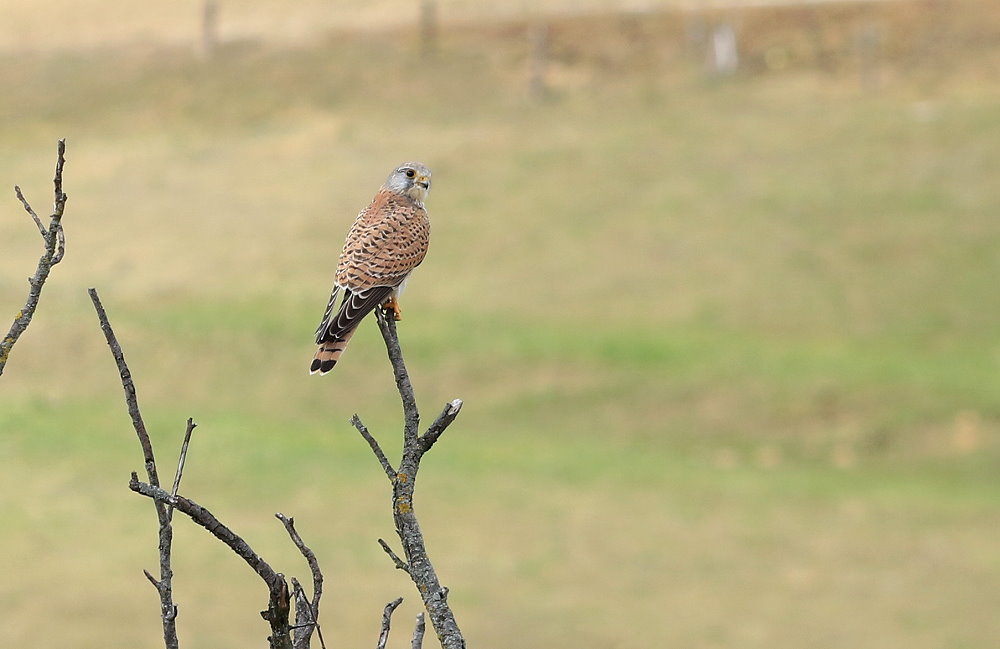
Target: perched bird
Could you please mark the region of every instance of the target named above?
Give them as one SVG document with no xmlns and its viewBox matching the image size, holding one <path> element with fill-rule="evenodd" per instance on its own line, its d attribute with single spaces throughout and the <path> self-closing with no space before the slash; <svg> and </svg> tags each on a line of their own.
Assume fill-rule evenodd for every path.
<svg viewBox="0 0 1000 649">
<path fill-rule="evenodd" d="M 310 366 L 310 374 L 325 374 L 333 369 L 361 321 L 367 314 L 380 305 L 393 312 L 395 320 L 401 320 L 398 298 L 409 275 L 424 259 L 429 244 L 430 224 L 424 205 L 431 183 L 431 171 L 419 162 L 407 162 L 396 167 L 370 203 L 358 216 L 349 232 L 337 266 L 335 281 L 322 321 L 316 331 L 316 343 L 319 347 Z M 335 308 L 340 293 L 342 297 L 339 308 Z"/>
</svg>

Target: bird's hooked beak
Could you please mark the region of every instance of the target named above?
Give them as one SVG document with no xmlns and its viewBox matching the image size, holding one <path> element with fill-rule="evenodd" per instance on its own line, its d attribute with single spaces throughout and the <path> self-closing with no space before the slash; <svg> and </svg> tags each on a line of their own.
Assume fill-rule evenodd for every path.
<svg viewBox="0 0 1000 649">
<path fill-rule="evenodd" d="M 410 191 L 410 196 L 422 206 L 427 197 L 431 183 L 429 175 L 419 174 L 413 180 Z"/>
</svg>

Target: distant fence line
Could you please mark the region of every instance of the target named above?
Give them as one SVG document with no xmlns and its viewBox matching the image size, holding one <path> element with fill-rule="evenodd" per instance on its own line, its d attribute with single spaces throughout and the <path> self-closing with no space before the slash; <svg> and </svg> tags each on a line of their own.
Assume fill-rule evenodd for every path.
<svg viewBox="0 0 1000 649">
<path fill-rule="evenodd" d="M 700 62 L 707 74 L 723 77 L 745 70 L 778 70 L 791 66 L 814 67 L 831 71 L 849 67 L 856 70 L 861 86 L 869 91 L 881 86 L 890 36 L 897 36 L 896 53 L 908 47 L 911 58 L 932 60 L 934 48 L 940 48 L 936 34 L 942 28 L 933 20 L 924 22 L 919 37 L 901 30 L 891 33 L 892 23 L 913 8 L 925 11 L 929 3 L 918 0 L 616 0 L 563 2 L 556 0 L 487 5 L 458 0 L 420 0 L 393 17 L 404 21 L 381 24 L 384 29 L 412 29 L 419 53 L 426 58 L 438 52 L 441 29 L 450 24 L 461 23 L 487 25 L 493 22 L 523 25 L 527 58 L 526 95 L 537 100 L 549 95 L 551 62 L 566 43 L 560 42 L 557 27 L 568 20 L 623 16 L 673 17 L 683 26 L 680 47 L 690 61 Z M 222 0 L 204 0 L 201 52 L 207 59 L 221 41 L 218 32 L 222 23 L 241 20 L 239 4 Z M 951 7 L 973 6 L 948 2 L 935 5 L 941 23 L 951 19 Z M 919 43 L 900 46 L 898 41 L 911 37 Z M 965 20 L 965 28 L 976 23 Z"/>
<path fill-rule="evenodd" d="M 947 60 L 955 60 L 954 52 L 982 54 L 1000 42 L 1000 12 L 990 9 L 991 3 L 956 0 L 517 0 L 501 3 L 484 3 L 479 0 L 423 0 L 401 3 L 396 0 L 344 0 L 336 6 L 317 0 L 295 3 L 228 0 L 196 0 L 129 12 L 121 22 L 91 22 L 86 9 L 99 2 L 124 4 L 127 0 L 81 0 L 65 8 L 66 23 L 84 22 L 79 30 L 52 31 L 26 3 L 5 10 L 10 20 L 0 22 L 0 52 L 20 52 L 124 47 L 189 48 L 208 60 L 235 43 L 309 44 L 339 33 L 377 31 L 406 32 L 405 40 L 424 58 L 447 53 L 447 44 L 462 34 L 451 26 L 461 23 L 474 30 L 522 29 L 526 95 L 542 98 L 550 92 L 553 78 L 565 69 L 569 52 L 578 60 L 594 60 L 603 55 L 618 56 L 619 52 L 596 52 L 597 45 L 571 26 L 577 21 L 598 21 L 589 34 L 599 36 L 597 29 L 614 32 L 630 21 L 673 22 L 669 29 L 635 30 L 635 39 L 617 43 L 626 58 L 634 49 L 646 64 L 664 66 L 682 56 L 712 75 L 724 76 L 743 71 L 774 71 L 794 67 L 856 72 L 865 88 L 876 88 L 894 75 L 947 75 Z"/>
</svg>

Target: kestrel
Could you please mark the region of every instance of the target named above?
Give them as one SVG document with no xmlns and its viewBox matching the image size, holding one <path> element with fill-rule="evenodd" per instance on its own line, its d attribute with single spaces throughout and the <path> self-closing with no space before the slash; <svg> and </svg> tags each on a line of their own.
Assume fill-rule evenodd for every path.
<svg viewBox="0 0 1000 649">
<path fill-rule="evenodd" d="M 398 299 L 410 274 L 424 259 L 429 244 L 430 224 L 424 205 L 431 183 L 431 171 L 419 162 L 406 162 L 394 169 L 368 206 L 359 214 L 349 232 L 338 262 L 334 286 L 321 323 L 316 332 L 316 342 L 319 347 L 310 366 L 310 374 L 325 374 L 333 369 L 361 321 L 367 314 L 380 305 L 392 311 L 396 320 L 402 319 Z M 339 308 L 335 310 L 338 294 L 342 291 L 343 295 Z"/>
</svg>

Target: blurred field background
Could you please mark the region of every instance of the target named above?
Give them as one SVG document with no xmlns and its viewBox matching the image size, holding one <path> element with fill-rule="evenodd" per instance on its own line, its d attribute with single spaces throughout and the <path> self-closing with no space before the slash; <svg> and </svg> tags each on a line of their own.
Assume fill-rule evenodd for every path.
<svg viewBox="0 0 1000 649">
<path fill-rule="evenodd" d="M 418 158 L 434 168 L 432 252 L 409 284 L 400 334 L 425 420 L 455 396 L 467 401 L 461 416 L 424 462 L 416 505 L 435 562 L 471 647 L 675 647 L 981 648 L 1000 644 L 1000 337 L 1000 6 L 985 0 L 709 9 L 665 3 L 478 3 L 440 0 L 436 46 L 424 51 L 415 2 L 219 2 L 217 46 L 202 50 L 199 1 L 139 5 L 118 0 L 34 0 L 0 6 L 0 181 L 20 185 L 39 213 L 49 207 L 56 139 L 67 137 L 66 259 L 53 272 L 32 326 L 15 348 L 0 383 L 0 631 L 4 646 L 161 647 L 157 600 L 140 569 L 156 566 L 155 515 L 125 484 L 141 461 L 115 371 L 85 290 L 97 286 L 127 354 L 162 468 L 170 476 L 187 416 L 198 421 L 183 490 L 241 533 L 279 571 L 304 578 L 308 571 L 272 513 L 292 514 L 325 568 L 324 634 L 330 647 L 373 645 L 383 604 L 403 594 L 390 646 L 406 647 L 417 595 L 374 542 L 392 536 L 388 484 L 348 418 L 357 411 L 388 449 L 398 449 L 399 406 L 376 327 L 364 326 L 334 374 L 321 379 L 305 374 L 343 235 L 394 164 Z M 176 520 L 175 583 L 182 647 L 265 647 L 264 589 L 246 567 L 203 530 Z M 21 305 L 41 247 L 37 232 L 11 193 L 0 204 L 0 302 L 11 317 Z M 708 43 L 720 23 L 733 27 L 740 57 L 733 74 L 710 71 Z M 546 59 L 532 64 L 543 35 Z"/>
</svg>

